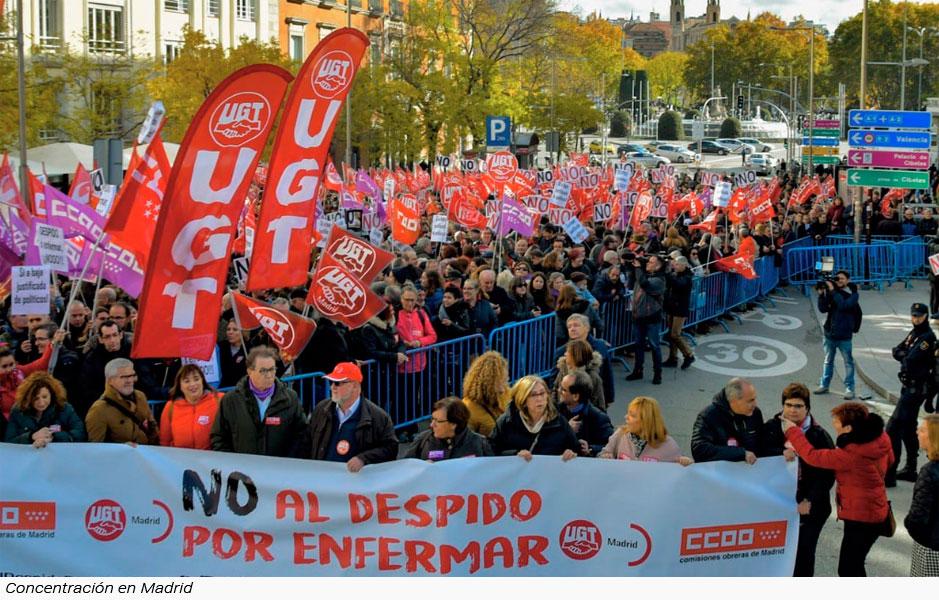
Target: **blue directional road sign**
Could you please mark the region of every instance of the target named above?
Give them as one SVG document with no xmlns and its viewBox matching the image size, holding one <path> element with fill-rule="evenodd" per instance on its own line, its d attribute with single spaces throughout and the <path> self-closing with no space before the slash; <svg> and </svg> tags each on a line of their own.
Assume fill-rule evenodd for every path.
<svg viewBox="0 0 939 600">
<path fill-rule="evenodd" d="M 850 147 L 892 148 L 913 149 L 929 149 L 931 136 L 930 132 L 908 131 L 853 130 L 851 130 L 848 136 Z"/>
<path fill-rule="evenodd" d="M 486 143 L 487 147 L 507 147 L 511 145 L 511 122 L 510 117 L 504 116 L 486 116 Z"/>
<path fill-rule="evenodd" d="M 916 129 L 930 129 L 932 118 L 931 113 L 923 111 L 863 110 L 850 110 L 848 121 L 850 127 L 870 127 Z"/>
<path fill-rule="evenodd" d="M 838 138 L 834 137 L 815 137 L 810 141 L 810 137 L 802 137 L 802 145 L 805 146 L 813 145 L 814 146 L 838 146 L 840 142 Z"/>
</svg>

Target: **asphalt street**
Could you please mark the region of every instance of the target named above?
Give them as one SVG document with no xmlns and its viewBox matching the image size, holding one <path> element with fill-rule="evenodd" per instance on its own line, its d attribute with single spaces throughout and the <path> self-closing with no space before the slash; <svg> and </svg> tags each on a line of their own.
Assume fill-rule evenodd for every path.
<svg viewBox="0 0 939 600">
<path fill-rule="evenodd" d="M 781 410 L 781 392 L 790 382 L 801 382 L 811 390 L 817 387 L 823 361 L 822 334 L 810 303 L 815 299 L 802 296 L 792 287 L 773 293 L 774 307 L 768 302 L 746 313 L 736 313 L 741 321 L 725 321 L 730 333 L 713 326 L 708 334 L 695 336 L 697 361 L 687 371 L 665 369 L 662 385 L 651 385 L 651 356 L 647 353 L 646 380 L 638 382 L 626 382 L 623 366 L 616 365 L 616 402 L 608 409 L 615 427 L 623 423 L 628 402 L 637 395 L 653 396 L 661 404 L 668 429 L 685 453 L 690 456 L 690 440 L 696 415 L 732 376 L 748 377 L 756 386 L 759 406 L 766 420 Z M 908 576 L 912 541 L 902 524 L 911 500 L 913 483 L 899 482 L 896 488 L 888 490 L 898 525 L 895 537 L 878 539 L 868 557 L 867 572 L 869 576 Z M 832 494 L 833 512 L 822 533 L 817 552 L 816 576 L 836 576 L 843 526 L 836 519 Z M 843 364 L 839 356 L 836 360 L 836 373 L 829 394 L 811 397 L 812 413 L 820 424 L 835 438 L 829 411 L 843 401 Z M 877 397 L 867 403 L 887 419 L 893 407 L 877 401 Z M 857 391 L 862 397 L 869 394 L 862 384 Z M 920 465 L 925 464 L 925 457 L 921 452 Z M 668 352 L 663 345 L 663 358 Z"/>
</svg>

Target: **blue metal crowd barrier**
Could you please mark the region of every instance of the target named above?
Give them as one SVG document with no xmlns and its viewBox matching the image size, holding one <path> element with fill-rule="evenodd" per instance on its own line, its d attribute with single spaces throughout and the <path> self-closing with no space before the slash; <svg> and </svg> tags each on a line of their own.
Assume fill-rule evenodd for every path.
<svg viewBox="0 0 939 600">
<path fill-rule="evenodd" d="M 897 278 L 907 280 L 911 279 L 926 278 L 928 274 L 927 247 L 926 242 L 921 236 L 911 236 L 895 244 L 896 273 Z"/>
<path fill-rule="evenodd" d="M 782 265 L 780 268 L 780 280 L 786 282 L 790 281 L 790 274 L 788 262 L 786 258 L 789 252 L 798 248 L 809 248 L 813 246 L 812 238 L 804 237 L 787 243 L 782 246 L 783 252 L 783 258 Z"/>
<path fill-rule="evenodd" d="M 716 272 L 702 277 L 695 277 L 692 283 L 691 300 L 689 308 L 689 315 L 685 323 L 686 328 L 695 325 L 717 318 L 729 308 L 725 304 L 725 295 L 724 291 L 727 281 L 727 274 L 722 272 Z"/>
<path fill-rule="evenodd" d="M 551 313 L 524 321 L 510 323 L 492 330 L 489 337 L 489 349 L 497 351 L 505 357 L 509 364 L 509 375 L 511 382 L 527 374 L 538 374 L 546 377 L 555 367 L 554 358 L 556 343 L 556 315 Z"/>
<path fill-rule="evenodd" d="M 630 293 L 623 297 L 601 305 L 601 317 L 604 323 L 604 334 L 603 339 L 608 342 L 613 350 L 621 349 L 635 342 L 635 329 L 632 325 L 631 303 L 632 297 Z"/>
<path fill-rule="evenodd" d="M 759 289 L 759 296 L 766 296 L 779 285 L 781 276 L 780 269 L 776 264 L 776 257 L 772 256 L 766 256 L 758 259 L 755 263 L 755 269 L 758 275 Z"/>
<path fill-rule="evenodd" d="M 880 287 L 896 279 L 896 244 L 884 243 L 868 244 L 843 244 L 791 249 L 786 255 L 786 259 L 790 283 L 806 287 L 817 282 L 821 274 L 819 267 L 823 257 L 831 257 L 834 262 L 834 271 L 845 270 L 851 274 L 852 281 L 859 283 L 872 283 Z"/>
<path fill-rule="evenodd" d="M 397 363 L 387 363 L 370 360 L 362 364 L 363 378 L 363 395 L 386 410 L 397 428 L 413 425 L 430 417 L 434 403 L 448 396 L 462 397 L 463 378 L 472 361 L 485 350 L 485 340 L 482 335 L 477 334 L 410 350 L 405 353 L 411 365 L 420 364 L 419 368 L 413 372 L 400 371 Z"/>
</svg>

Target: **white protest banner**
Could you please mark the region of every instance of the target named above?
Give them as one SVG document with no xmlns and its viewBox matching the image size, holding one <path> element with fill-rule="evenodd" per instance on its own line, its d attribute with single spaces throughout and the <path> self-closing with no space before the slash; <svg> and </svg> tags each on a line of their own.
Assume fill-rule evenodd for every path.
<svg viewBox="0 0 939 600">
<path fill-rule="evenodd" d="M 650 214 L 651 217 L 662 218 L 667 218 L 668 214 L 668 207 L 666 202 L 660 195 L 655 195 L 653 201 L 653 208 Z"/>
<path fill-rule="evenodd" d="M 577 244 L 581 243 L 589 237 L 589 232 L 583 224 L 575 217 L 573 217 L 562 225 L 563 229 L 574 243 Z"/>
<path fill-rule="evenodd" d="M 438 213 L 438 214 L 433 215 L 432 226 L 431 241 L 443 243 L 447 241 L 448 233 L 448 220 L 447 215 Z"/>
<path fill-rule="evenodd" d="M 778 457 L 760 459 L 755 465 L 715 461 L 684 468 L 675 464 L 578 458 L 566 463 L 556 456 L 535 456 L 529 464 L 516 457 L 470 458 L 437 462 L 406 460 L 368 466 L 355 475 L 340 463 L 119 444 L 53 444 L 39 452 L 28 445 L 0 444 L 0 464 L 4 464 L 4 529 L 0 549 L 8 576 L 242 576 L 418 576 L 441 575 L 464 576 L 791 576 L 800 524 L 795 501 L 797 464 Z M 94 465 L 94 480 L 75 465 Z M 35 476 L 39 473 L 56 473 L 54 480 Z"/>
<path fill-rule="evenodd" d="M 218 346 L 216 346 L 211 357 L 208 361 L 203 361 L 185 357 L 181 359 L 182 364 L 193 364 L 200 367 L 205 376 L 207 382 L 214 387 L 218 386 L 221 380 L 221 373 Z"/>
<path fill-rule="evenodd" d="M 756 182 L 757 178 L 755 171 L 751 170 L 747 170 L 742 172 L 734 174 L 734 185 L 737 187 L 743 187 L 751 185 Z"/>
<path fill-rule="evenodd" d="M 395 188 L 395 181 L 394 177 L 390 176 L 385 179 L 384 183 L 383 192 L 383 197 L 386 202 L 391 200 L 394 196 Z"/>
<path fill-rule="evenodd" d="M 614 187 L 616 191 L 626 191 L 626 190 L 633 175 L 633 166 L 629 164 L 623 164 L 625 165 L 618 166 L 614 172 Z"/>
<path fill-rule="evenodd" d="M 599 186 L 600 178 L 600 172 L 587 172 L 575 182 L 575 186 L 579 189 L 595 189 Z"/>
<path fill-rule="evenodd" d="M 714 191 L 712 199 L 713 205 L 717 207 L 724 207 L 728 206 L 732 191 L 730 182 L 720 181 L 714 185 Z"/>
<path fill-rule="evenodd" d="M 569 181 L 558 181 L 554 183 L 553 193 L 551 200 L 551 205 L 562 208 L 566 206 L 570 195 L 572 186 Z"/>
<path fill-rule="evenodd" d="M 712 187 L 720 181 L 721 181 L 721 175 L 717 173 L 702 171 L 700 174 L 700 183 L 707 187 Z"/>
<path fill-rule="evenodd" d="M 934 275 L 939 275 L 939 253 L 937 253 L 928 257 L 929 263 L 931 268 Z"/>
<path fill-rule="evenodd" d="M 50 310 L 50 284 L 51 278 L 49 266 L 11 266 L 12 276 L 12 298 L 11 311 L 12 315 L 48 314 Z"/>
<path fill-rule="evenodd" d="M 461 159 L 460 162 L 461 170 L 468 172 L 474 172 L 478 170 L 477 165 L 477 161 L 474 159 Z"/>
<path fill-rule="evenodd" d="M 438 167 L 442 168 L 444 170 L 448 169 L 451 163 L 451 157 L 444 155 L 438 155 L 435 160 Z"/>
<path fill-rule="evenodd" d="M 344 222 L 341 224 L 334 219 L 329 217 L 331 215 L 320 215 L 316 221 L 316 227 L 317 231 L 320 235 L 320 239 L 316 246 L 321 248 L 325 247 L 326 242 L 332 229 L 332 225 L 335 224 L 340 227 L 344 226 Z M 331 213 L 335 215 L 339 213 Z"/>
<path fill-rule="evenodd" d="M 117 192 L 117 186 L 110 184 L 104 184 L 98 198 L 98 202 L 95 208 L 97 213 L 103 216 L 108 216 Z"/>
<path fill-rule="evenodd" d="M 63 228 L 42 224 L 37 221 L 35 225 L 35 235 L 34 244 L 38 247 L 40 264 L 49 267 L 51 271 L 68 274 L 68 259 Z"/>
<path fill-rule="evenodd" d="M 598 203 L 594 205 L 594 222 L 605 222 L 611 218 L 612 214 L 612 203 Z"/>
<path fill-rule="evenodd" d="M 246 282 L 249 269 L 249 257 L 239 257 L 232 260 L 234 275 L 240 289 L 243 289 Z"/>
<path fill-rule="evenodd" d="M 545 185 L 553 183 L 554 179 L 554 171 L 547 169 L 549 170 L 538 170 L 536 175 L 537 183 L 540 185 Z"/>
<path fill-rule="evenodd" d="M 532 195 L 530 196 L 525 196 L 521 198 L 522 203 L 527 207 L 535 211 L 539 214 L 543 214 L 547 213 L 550 207 L 550 201 L 547 197 L 539 195 Z"/>
<path fill-rule="evenodd" d="M 157 132 L 164 116 L 166 111 L 162 101 L 156 101 L 150 107 L 145 120 L 138 135 L 137 141 L 138 145 L 149 144 Z"/>
<path fill-rule="evenodd" d="M 575 211 L 565 208 L 551 207 L 548 212 L 549 222 L 553 225 L 558 226 L 562 226 L 571 219 L 576 217 Z"/>
</svg>

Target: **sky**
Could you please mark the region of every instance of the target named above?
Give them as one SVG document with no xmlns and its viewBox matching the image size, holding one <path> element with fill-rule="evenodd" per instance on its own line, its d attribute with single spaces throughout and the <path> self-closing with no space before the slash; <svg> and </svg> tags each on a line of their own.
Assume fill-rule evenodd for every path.
<svg viewBox="0 0 939 600">
<path fill-rule="evenodd" d="M 811 21 L 826 25 L 832 34 L 841 21 L 861 12 L 863 4 L 862 0 L 817 0 L 813 2 L 794 2 L 790 0 L 720 0 L 722 20 L 734 16 L 744 20 L 749 9 L 753 17 L 762 12 L 769 11 L 781 16 L 787 22 L 799 14 Z M 604 17 L 611 18 L 628 17 L 631 12 L 635 12 L 646 23 L 649 19 L 649 13 L 653 10 L 659 13 L 662 20 L 668 20 L 670 0 L 569 0 L 559 0 L 560 9 L 571 10 L 579 7 L 584 16 L 598 9 Z M 707 0 L 685 0 L 685 9 L 686 17 L 694 17 L 705 14 Z M 910 0 L 915 3 L 922 3 L 926 0 Z"/>
</svg>

